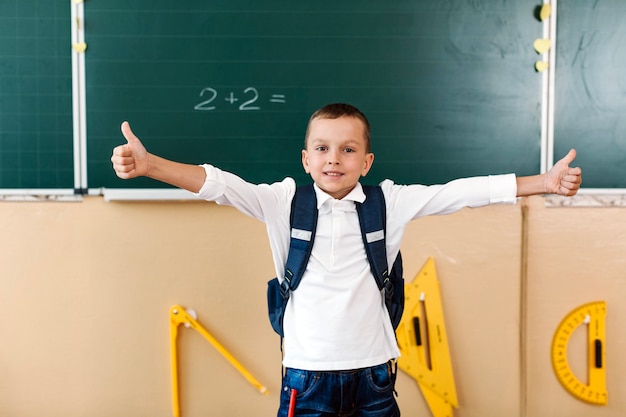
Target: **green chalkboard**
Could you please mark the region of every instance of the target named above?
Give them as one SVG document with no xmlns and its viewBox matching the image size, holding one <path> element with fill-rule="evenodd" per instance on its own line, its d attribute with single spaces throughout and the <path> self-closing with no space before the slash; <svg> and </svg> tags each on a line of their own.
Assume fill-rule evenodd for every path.
<svg viewBox="0 0 626 417">
<path fill-rule="evenodd" d="M 557 26 L 555 117 L 554 146 L 555 158 L 565 154 L 572 146 L 578 150 L 577 162 L 584 170 L 584 188 L 626 188 L 626 2 L 622 0 L 604 0 L 598 1 L 568 0 L 558 3 Z"/>
<path fill-rule="evenodd" d="M 68 1 L 2 0 L 0 4 L 0 189 L 74 189 L 73 137 L 72 132 L 72 88 L 70 6 Z"/>
<path fill-rule="evenodd" d="M 285 0 L 234 0 L 226 2 L 195 0 L 180 2 L 160 0 L 111 0 L 85 2 L 86 65 L 88 188 L 147 188 L 164 186 L 146 179 L 123 181 L 115 177 L 109 160 L 112 148 L 123 141 L 118 125 L 126 119 L 150 151 L 171 159 L 192 163 L 210 162 L 254 182 L 271 182 L 291 175 L 301 182 L 307 181 L 299 161 L 307 119 L 314 110 L 329 102 L 346 102 L 356 105 L 369 117 L 372 127 L 372 145 L 376 160 L 367 182 L 390 178 L 400 183 L 437 183 L 463 176 L 510 172 L 524 175 L 539 172 L 540 156 L 541 76 L 533 70 L 537 57 L 531 43 L 542 34 L 542 25 L 534 16 L 535 3 L 486 0 L 464 1 L 370 0 L 297 2 Z"/>
</svg>

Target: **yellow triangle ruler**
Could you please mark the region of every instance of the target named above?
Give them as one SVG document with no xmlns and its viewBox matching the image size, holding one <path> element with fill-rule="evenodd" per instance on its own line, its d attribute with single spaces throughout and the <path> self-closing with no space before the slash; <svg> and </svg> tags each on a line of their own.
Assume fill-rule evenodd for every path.
<svg viewBox="0 0 626 417">
<path fill-rule="evenodd" d="M 558 327 L 553 338 L 551 354 L 553 368 L 558 380 L 569 393 L 580 400 L 597 405 L 605 405 L 609 402 L 606 386 L 605 322 L 606 312 L 606 302 L 599 301 L 585 304 L 571 311 L 562 321 Z M 568 345 L 572 334 L 581 325 L 587 325 L 587 336 L 588 358 L 587 362 L 588 368 L 588 384 L 583 383 L 575 376 L 569 365 L 567 354 Z"/>
<path fill-rule="evenodd" d="M 405 286 L 405 309 L 396 333 L 401 354 L 397 364 L 402 370 L 416 380 L 434 417 L 452 417 L 452 407 L 458 407 L 458 401 L 456 392 L 447 336 L 445 327 L 439 285 L 436 274 L 434 260 L 430 257 L 411 283 Z"/>
</svg>

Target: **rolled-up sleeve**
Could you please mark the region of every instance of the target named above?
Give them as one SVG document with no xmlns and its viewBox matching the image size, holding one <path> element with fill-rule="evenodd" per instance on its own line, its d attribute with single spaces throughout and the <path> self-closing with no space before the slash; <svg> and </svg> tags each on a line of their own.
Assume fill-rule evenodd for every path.
<svg viewBox="0 0 626 417">
<path fill-rule="evenodd" d="M 489 176 L 490 202 L 492 204 L 512 204 L 516 202 L 517 188 L 516 178 L 515 174 L 506 174 L 502 175 L 495 175 Z"/>
<path fill-rule="evenodd" d="M 226 183 L 223 175 L 223 171 L 209 164 L 201 165 L 205 170 L 206 176 L 204 184 L 199 191 L 195 195 L 205 200 L 214 201 L 218 200 L 222 195 L 223 197 L 226 187 Z"/>
</svg>

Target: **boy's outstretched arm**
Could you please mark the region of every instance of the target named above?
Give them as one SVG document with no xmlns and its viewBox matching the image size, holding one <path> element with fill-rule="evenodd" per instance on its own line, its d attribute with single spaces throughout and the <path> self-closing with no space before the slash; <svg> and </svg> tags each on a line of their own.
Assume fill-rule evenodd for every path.
<svg viewBox="0 0 626 417">
<path fill-rule="evenodd" d="M 582 182 L 582 170 L 578 167 L 570 167 L 570 163 L 576 158 L 576 151 L 572 148 L 567 155 L 559 161 L 546 173 L 532 176 L 521 177 L 517 177 L 517 196 L 519 197 L 540 194 L 556 194 L 566 196 L 572 196 L 576 194 Z"/>
<path fill-rule="evenodd" d="M 111 160 L 117 176 L 123 179 L 128 179 L 143 176 L 155 179 L 195 193 L 199 191 L 204 183 L 206 175 L 204 168 L 200 166 L 180 163 L 168 160 L 149 153 L 132 131 L 128 122 L 123 122 L 121 126 L 122 133 L 128 142 L 114 148 Z"/>
</svg>

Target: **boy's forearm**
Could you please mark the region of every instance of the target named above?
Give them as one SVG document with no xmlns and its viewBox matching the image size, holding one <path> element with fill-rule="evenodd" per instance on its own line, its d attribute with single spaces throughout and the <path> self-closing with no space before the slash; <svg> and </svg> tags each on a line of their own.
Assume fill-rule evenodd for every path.
<svg viewBox="0 0 626 417">
<path fill-rule="evenodd" d="M 521 197 L 547 193 L 545 181 L 545 174 L 537 174 L 539 175 L 516 177 L 517 187 L 517 197 Z"/>
<path fill-rule="evenodd" d="M 151 178 L 189 191 L 195 193 L 199 192 L 205 181 L 206 173 L 203 167 L 197 165 L 185 164 L 168 160 L 152 154 L 148 154 L 148 163 L 147 176 Z"/>
</svg>

